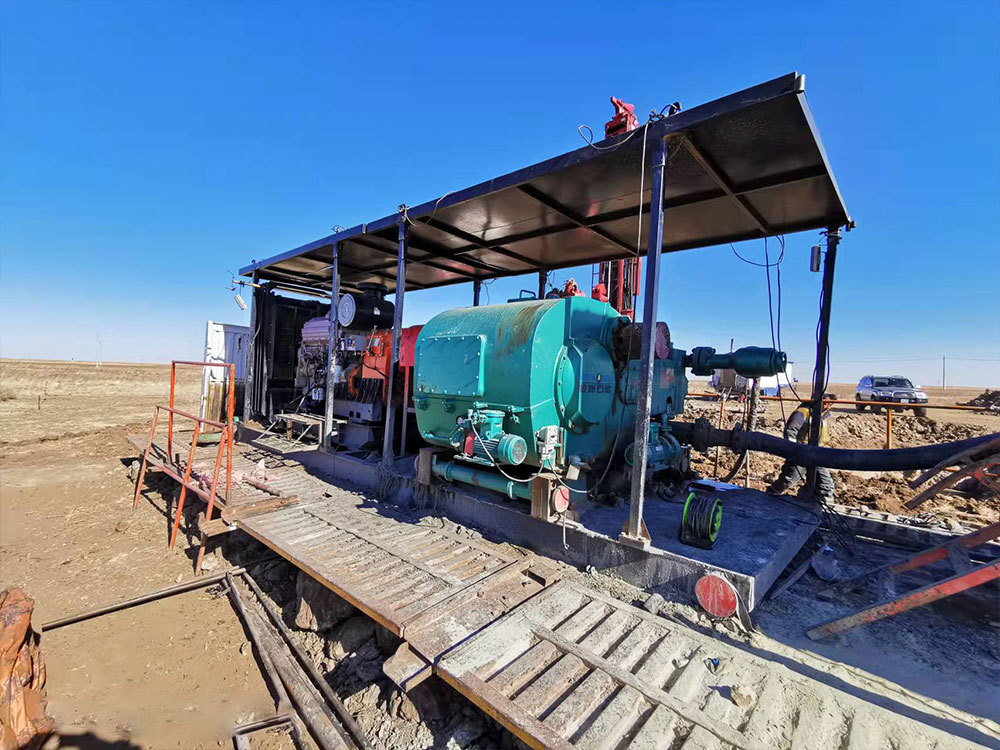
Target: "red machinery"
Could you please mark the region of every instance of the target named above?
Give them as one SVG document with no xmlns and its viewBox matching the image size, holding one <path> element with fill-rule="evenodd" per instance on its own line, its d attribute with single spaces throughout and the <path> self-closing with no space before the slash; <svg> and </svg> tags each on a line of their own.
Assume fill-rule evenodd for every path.
<svg viewBox="0 0 1000 750">
<path fill-rule="evenodd" d="M 634 112 L 634 105 L 625 102 L 613 96 L 609 98 L 615 109 L 615 116 L 605 124 L 605 136 L 608 137 L 633 130 L 637 127 L 638 122 Z"/>
<path fill-rule="evenodd" d="M 634 319 L 634 300 L 638 293 L 641 268 L 641 260 L 637 257 L 603 262 L 594 266 L 592 282 L 592 298 L 603 302 L 607 302 L 620 313 Z M 639 125 L 632 105 L 612 96 L 610 100 L 615 109 L 615 116 L 605 124 L 605 135 L 608 137 L 636 129 Z"/>
<path fill-rule="evenodd" d="M 641 259 L 637 257 L 612 261 L 605 261 L 593 267 L 592 292 L 591 297 L 599 301 L 608 302 L 616 310 L 634 320 L 634 300 L 638 293 L 641 268 Z"/>
</svg>

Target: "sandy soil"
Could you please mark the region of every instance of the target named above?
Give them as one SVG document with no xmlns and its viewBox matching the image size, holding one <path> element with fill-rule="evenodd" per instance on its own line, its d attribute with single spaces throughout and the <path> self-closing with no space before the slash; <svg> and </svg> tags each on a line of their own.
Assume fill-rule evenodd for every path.
<svg viewBox="0 0 1000 750">
<path fill-rule="evenodd" d="M 166 554 L 167 520 L 144 503 L 139 512 L 131 513 L 131 487 L 120 458 L 132 452 L 123 436 L 146 428 L 155 401 L 167 397 L 169 366 L 104 365 L 101 369 L 70 363 L 4 363 L 0 363 L 0 390 L 19 395 L 0 403 L 0 566 L 3 587 L 21 585 L 36 602 L 34 625 L 160 588 L 194 576 L 187 554 Z M 274 706 L 238 620 L 226 599 L 209 590 L 200 590 L 46 633 L 41 643 L 48 670 L 49 710 L 56 720 L 57 734 L 45 747 L 194 748 L 230 746 L 233 725 L 274 713 Z M 39 411 L 33 384 L 37 383 L 43 400 Z"/>
</svg>

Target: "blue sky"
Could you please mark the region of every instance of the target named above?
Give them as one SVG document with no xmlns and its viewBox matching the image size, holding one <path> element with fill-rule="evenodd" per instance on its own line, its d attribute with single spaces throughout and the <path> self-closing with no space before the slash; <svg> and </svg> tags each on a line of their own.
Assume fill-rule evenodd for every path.
<svg viewBox="0 0 1000 750">
<path fill-rule="evenodd" d="M 947 356 L 951 384 L 1000 386 L 1000 2 L 798 3 L 769 6 L 740 2 L 666 3 L 418 3 L 25 1 L 6 0 L 0 6 L 0 347 L 4 357 L 95 358 L 100 337 L 104 359 L 154 361 L 198 355 L 206 319 L 245 322 L 228 291 L 229 271 L 324 235 L 333 224 L 354 225 L 578 147 L 581 122 L 599 131 L 610 115 L 609 95 L 621 96 L 643 114 L 679 98 L 686 108 L 791 71 L 805 72 L 808 97 L 847 205 L 860 226 L 846 237 L 839 254 L 831 340 L 834 380 L 852 380 L 870 371 L 905 372 L 929 386 L 940 382 L 940 356 Z M 679 346 L 770 343 L 764 271 L 741 263 L 724 247 L 672 254 L 664 262 L 659 317 L 668 321 Z M 817 234 L 790 235 L 783 273 L 783 341 L 804 380 L 812 366 L 820 275 L 808 273 L 808 251 Z M 462 286 L 407 296 L 406 323 L 422 322 L 441 308 L 469 304 L 471 289 Z M 500 280 L 489 291 L 494 300 L 506 298 L 530 281 Z M 761 259 L 761 243 L 748 243 L 740 252 Z"/>
</svg>

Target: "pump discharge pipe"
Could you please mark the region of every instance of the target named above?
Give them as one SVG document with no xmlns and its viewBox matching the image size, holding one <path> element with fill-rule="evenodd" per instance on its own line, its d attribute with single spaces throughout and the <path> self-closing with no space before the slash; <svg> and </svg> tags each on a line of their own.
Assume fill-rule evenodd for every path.
<svg viewBox="0 0 1000 750">
<path fill-rule="evenodd" d="M 712 446 L 727 447 L 738 453 L 747 450 L 767 453 L 784 458 L 799 466 L 864 471 L 901 471 L 927 469 L 959 453 L 1000 439 L 999 433 L 958 441 L 918 447 L 883 450 L 838 449 L 815 446 L 788 440 L 761 432 L 752 432 L 739 429 L 728 430 L 715 428 L 703 417 L 692 423 L 670 421 L 670 432 L 681 442 L 703 451 Z"/>
</svg>

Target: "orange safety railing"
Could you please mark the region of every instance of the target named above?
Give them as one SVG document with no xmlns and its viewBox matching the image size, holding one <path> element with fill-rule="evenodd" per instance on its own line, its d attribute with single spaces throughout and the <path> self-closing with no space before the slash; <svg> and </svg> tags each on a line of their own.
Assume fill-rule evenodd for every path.
<svg viewBox="0 0 1000 750">
<path fill-rule="evenodd" d="M 231 363 L 219 363 L 184 361 L 171 361 L 170 395 L 168 406 L 156 405 L 146 449 L 144 453 L 137 481 L 134 499 L 133 510 L 137 508 L 160 411 L 168 412 L 167 458 L 161 469 L 182 485 L 169 542 L 170 549 L 174 547 L 189 485 L 194 459 L 194 455 L 202 425 L 210 425 L 220 429 L 220 437 L 210 490 L 207 497 L 206 521 L 211 520 L 217 494 L 223 451 L 227 452 L 226 479 L 224 501 L 229 504 L 232 480 L 232 466 L 235 386 L 235 365 Z M 176 369 L 178 365 L 204 367 L 223 367 L 229 369 L 226 423 L 190 414 L 175 407 Z M 183 477 L 179 473 L 179 461 L 175 460 L 173 448 L 174 415 L 194 421 L 195 425 L 191 441 Z M 192 488 L 199 495 L 198 489 Z"/>
</svg>

